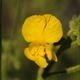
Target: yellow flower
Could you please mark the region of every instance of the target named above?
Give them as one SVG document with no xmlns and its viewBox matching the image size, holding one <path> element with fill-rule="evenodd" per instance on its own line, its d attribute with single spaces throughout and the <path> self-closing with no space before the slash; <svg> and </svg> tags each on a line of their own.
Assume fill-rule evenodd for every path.
<svg viewBox="0 0 80 80">
<path fill-rule="evenodd" d="M 47 59 L 50 60 L 52 60 L 57 61 L 57 57 L 55 53 L 53 52 L 52 51 L 50 47 L 49 48 L 49 44 L 51 44 L 57 42 L 61 39 L 62 35 L 63 35 L 62 26 L 59 20 L 54 16 L 50 14 L 47 14 L 43 15 L 34 15 L 29 17 L 25 20 L 23 25 L 22 28 L 22 34 L 24 38 L 27 42 L 32 42 L 28 45 L 30 46 L 24 50 L 25 56 L 29 59 L 33 61 L 38 65 L 43 68 L 45 68 L 48 64 Z"/>
</svg>

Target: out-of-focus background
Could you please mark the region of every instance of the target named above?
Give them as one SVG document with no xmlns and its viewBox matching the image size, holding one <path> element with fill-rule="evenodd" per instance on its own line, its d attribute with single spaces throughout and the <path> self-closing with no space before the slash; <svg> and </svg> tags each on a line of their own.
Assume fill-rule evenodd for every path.
<svg viewBox="0 0 80 80">
<path fill-rule="evenodd" d="M 61 22 L 63 26 L 64 34 L 65 39 L 67 37 L 67 33 L 69 29 L 69 23 L 73 16 L 75 15 L 79 15 L 80 13 L 80 0 L 2 0 L 2 45 L 1 62 L 1 80 L 37 80 L 38 70 L 39 67 L 33 62 L 27 59 L 24 55 L 24 50 L 28 45 L 28 43 L 24 40 L 22 35 L 21 32 L 22 25 L 25 19 L 30 16 L 36 14 L 44 14 L 48 13 L 53 15 L 57 17 Z M 74 66 L 80 63 L 79 60 L 80 55 L 79 51 L 79 47 L 77 46 L 73 47 L 72 47 L 66 50 L 60 55 L 59 60 L 51 69 L 50 71 L 60 71 L 71 66 Z M 80 71 L 77 72 L 69 74 L 52 75 L 52 76 L 46 78 L 46 80 L 79 80 L 79 77 Z"/>
</svg>

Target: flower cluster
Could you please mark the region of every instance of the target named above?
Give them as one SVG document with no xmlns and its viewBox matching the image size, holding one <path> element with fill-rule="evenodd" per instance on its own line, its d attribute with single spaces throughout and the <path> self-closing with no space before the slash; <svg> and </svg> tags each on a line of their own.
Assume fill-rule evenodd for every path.
<svg viewBox="0 0 80 80">
<path fill-rule="evenodd" d="M 24 22 L 22 28 L 22 34 L 24 38 L 27 42 L 30 42 L 29 47 L 24 50 L 24 53 L 27 58 L 33 61 L 38 65 L 43 68 L 45 68 L 48 64 L 47 59 L 50 60 L 52 60 L 57 61 L 57 57 L 55 53 L 53 52 L 49 46 L 49 44 L 52 44 L 59 41 L 61 38 L 63 34 L 62 26 L 59 20 L 54 16 L 50 14 L 46 14 L 44 15 L 34 15 L 27 18 Z"/>
<path fill-rule="evenodd" d="M 72 45 L 77 45 L 75 44 L 80 45 L 80 14 L 77 18 L 77 16 L 73 16 L 72 20 L 71 20 L 69 25 L 70 29 L 68 32 L 68 37 L 69 35 L 72 40 Z"/>
</svg>

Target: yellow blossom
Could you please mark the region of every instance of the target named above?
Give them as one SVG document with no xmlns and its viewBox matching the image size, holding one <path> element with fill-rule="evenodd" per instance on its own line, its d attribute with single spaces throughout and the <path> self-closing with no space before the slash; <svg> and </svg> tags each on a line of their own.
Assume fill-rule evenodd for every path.
<svg viewBox="0 0 80 80">
<path fill-rule="evenodd" d="M 47 59 L 50 60 L 52 60 L 57 61 L 57 57 L 55 53 L 53 52 L 52 51 L 50 47 L 49 48 L 49 44 L 52 44 L 59 41 L 61 38 L 63 34 L 62 27 L 62 26 L 59 20 L 54 16 L 50 14 L 46 14 L 44 15 L 34 15 L 29 17 L 25 20 L 23 25 L 22 28 L 22 34 L 24 38 L 27 42 L 30 42 L 29 47 L 24 50 L 25 56 L 29 59 L 33 61 L 38 65 L 43 68 L 45 68 L 48 64 Z"/>
</svg>

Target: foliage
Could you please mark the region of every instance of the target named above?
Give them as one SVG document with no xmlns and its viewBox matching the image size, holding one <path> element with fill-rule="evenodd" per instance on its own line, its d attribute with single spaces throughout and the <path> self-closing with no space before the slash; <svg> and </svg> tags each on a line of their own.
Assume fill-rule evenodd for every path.
<svg viewBox="0 0 80 80">
<path fill-rule="evenodd" d="M 72 40 L 72 45 L 77 45 L 75 44 L 80 45 L 80 14 L 77 18 L 77 16 L 73 16 L 71 21 L 70 22 L 69 26 L 70 28 L 69 32 L 68 33 L 68 37 L 69 35 Z"/>
</svg>

